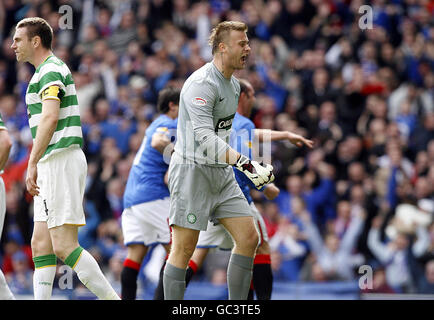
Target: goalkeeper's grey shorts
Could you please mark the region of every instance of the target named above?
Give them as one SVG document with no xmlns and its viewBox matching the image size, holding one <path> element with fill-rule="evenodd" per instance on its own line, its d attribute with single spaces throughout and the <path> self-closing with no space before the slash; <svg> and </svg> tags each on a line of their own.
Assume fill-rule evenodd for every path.
<svg viewBox="0 0 434 320">
<path fill-rule="evenodd" d="M 169 224 L 197 230 L 207 230 L 208 220 L 216 224 L 220 218 L 252 216 L 251 209 L 235 178 L 233 170 L 231 166 L 221 167 L 216 167 L 199 164 L 187 164 L 171 161 L 169 168 L 168 180 L 170 195 L 170 207 Z"/>
</svg>

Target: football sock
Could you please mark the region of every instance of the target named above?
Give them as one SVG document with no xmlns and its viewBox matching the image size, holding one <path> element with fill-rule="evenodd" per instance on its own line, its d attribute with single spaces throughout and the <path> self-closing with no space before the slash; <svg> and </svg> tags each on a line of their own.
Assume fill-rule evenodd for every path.
<svg viewBox="0 0 434 320">
<path fill-rule="evenodd" d="M 156 300 L 164 300 L 164 291 L 163 284 L 164 270 L 166 265 L 166 261 L 168 260 L 165 260 L 160 270 L 159 279 L 159 281 L 155 290 L 155 291 L 153 299 Z"/>
<path fill-rule="evenodd" d="M 140 269 L 140 264 L 127 258 L 124 262 L 123 267 L 121 274 L 121 294 L 122 300 L 136 300 L 137 284 L 137 280 Z"/>
<path fill-rule="evenodd" d="M 81 247 L 79 246 L 63 261 L 72 268 L 76 272 L 79 279 L 86 287 L 100 299 L 105 300 L 121 300 L 101 271 L 98 264 L 92 255 Z"/>
<path fill-rule="evenodd" d="M 166 261 L 165 261 L 160 271 L 160 276 L 159 280 L 154 296 L 153 300 L 164 300 L 164 299 L 163 278 L 165 265 L 166 265 Z M 185 282 L 186 287 L 187 287 L 194 274 L 197 272 L 197 267 L 196 263 L 193 262 L 195 261 L 190 260 L 186 271 Z"/>
<path fill-rule="evenodd" d="M 230 258 L 228 267 L 227 272 L 227 280 L 229 295 L 229 300 L 246 300 L 248 295 L 249 290 L 252 277 L 253 262 L 253 258 L 233 253 Z"/>
<path fill-rule="evenodd" d="M 10 290 L 10 289 L 7 284 L 5 277 L 2 271 L 0 269 L 0 300 L 15 300 L 15 298 Z"/>
<path fill-rule="evenodd" d="M 53 254 L 46 255 L 33 257 L 33 261 L 35 266 L 35 270 L 33 276 L 34 300 L 47 300 L 51 299 L 52 293 L 53 284 L 56 272 L 57 257 Z"/>
<path fill-rule="evenodd" d="M 163 279 L 164 296 L 165 300 L 183 300 L 186 284 L 185 278 L 186 274 L 186 269 L 177 268 L 169 263 L 166 263 L 166 266 L 164 270 Z"/>
<path fill-rule="evenodd" d="M 253 279 L 253 275 L 252 277 L 251 284 L 249 290 L 247 300 L 254 300 L 254 294 Z M 255 268 L 255 264 L 254 267 L 252 268 Z"/>
<path fill-rule="evenodd" d="M 256 255 L 254 260 L 253 273 L 253 285 L 256 296 L 258 300 L 270 300 L 271 298 L 273 282 L 273 278 L 271 266 L 271 262 L 270 255 L 263 254 L 265 255 Z"/>
<path fill-rule="evenodd" d="M 187 287 L 190 281 L 196 272 L 197 272 L 198 268 L 197 264 L 192 260 L 190 260 L 186 271 L 186 275 L 185 279 L 186 283 L 186 287 Z"/>
</svg>

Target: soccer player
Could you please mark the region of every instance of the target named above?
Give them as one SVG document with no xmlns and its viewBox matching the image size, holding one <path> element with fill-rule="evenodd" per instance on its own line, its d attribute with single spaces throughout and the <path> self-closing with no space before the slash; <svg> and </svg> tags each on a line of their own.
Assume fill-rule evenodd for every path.
<svg viewBox="0 0 434 320">
<path fill-rule="evenodd" d="M 231 164 L 244 173 L 258 189 L 273 181 L 274 177 L 271 165 L 262 165 L 242 155 L 228 145 L 229 136 L 240 93 L 239 81 L 232 75 L 234 71 L 245 68 L 250 49 L 246 24 L 235 21 L 225 21 L 218 24 L 212 31 L 209 42 L 212 47 L 213 60 L 197 70 L 186 80 L 181 91 L 177 135 L 177 140 L 169 167 L 170 213 L 169 222 L 172 227 L 172 247 L 164 270 L 163 283 L 165 300 L 183 299 L 185 288 L 185 280 L 186 268 L 195 248 L 200 230 L 206 230 L 209 219 L 221 223 L 231 235 L 235 243 L 228 266 L 228 283 L 229 299 L 247 299 L 252 274 L 253 260 L 258 242 L 258 236 L 249 205 L 235 179 Z"/>
<path fill-rule="evenodd" d="M 0 114 L 0 175 L 1 175 L 5 166 L 7 162 L 12 144 L 7 129 L 4 124 Z M 0 176 L 0 236 L 1 238 L 3 228 L 6 210 L 6 203 L 5 188 L 3 180 Z M 7 284 L 6 280 L 2 271 L 0 269 L 0 300 L 11 300 L 15 299 Z"/>
<path fill-rule="evenodd" d="M 170 201 L 168 188 L 164 180 L 174 143 L 171 139 L 176 137 L 176 132 L 180 91 L 170 87 L 162 90 L 159 94 L 157 105 L 160 114 L 147 129 L 140 148 L 135 157 L 128 179 L 124 196 L 124 210 L 122 214 L 122 227 L 124 242 L 127 247 L 127 255 L 121 275 L 122 293 L 122 300 L 132 300 L 136 299 L 137 279 L 141 264 L 151 244 L 162 244 L 168 254 L 170 249 L 170 230 L 168 222 Z"/>
<path fill-rule="evenodd" d="M 241 153 L 250 158 L 253 158 L 252 147 L 256 145 L 255 141 L 263 142 L 265 141 L 288 140 L 292 143 L 298 146 L 307 145 L 310 149 L 313 145 L 313 142 L 297 134 L 291 132 L 260 129 L 256 129 L 254 124 L 249 118 L 256 99 L 254 89 L 250 83 L 244 79 L 239 79 L 241 90 L 237 111 L 233 123 L 233 131 L 231 137 L 231 146 Z M 254 218 L 259 235 L 260 242 L 255 255 L 253 271 L 253 289 L 249 293 L 249 298 L 252 299 L 254 290 L 258 300 L 267 300 L 271 299 L 273 277 L 271 267 L 270 248 L 268 244 L 268 236 L 264 220 L 254 204 L 249 190 L 255 186 L 238 170 L 234 170 L 237 181 L 247 200 L 250 205 L 252 214 Z M 196 270 L 201 267 L 206 256 L 211 248 L 217 248 L 228 249 L 232 248 L 232 242 L 226 231 L 221 225 L 215 225 L 209 224 L 207 230 L 199 235 L 197 247 L 191 259 L 196 266 Z M 262 190 L 267 199 L 272 200 L 277 197 L 280 191 L 273 183 L 266 185 Z"/>
<path fill-rule="evenodd" d="M 82 204 L 83 200 L 87 170 L 86 158 L 81 148 L 83 142 L 79 109 L 74 82 L 69 69 L 60 59 L 53 55 L 51 48 L 53 33 L 51 26 L 41 17 L 24 18 L 17 24 L 11 48 L 15 51 L 18 62 L 28 62 L 36 68 L 35 72 L 29 83 L 26 94 L 26 101 L 33 144 L 29 159 L 26 178 L 26 188 L 34 198 L 34 228 L 31 243 L 33 259 L 35 265 L 34 280 L 34 299 L 50 299 L 56 270 L 56 256 L 74 270 L 82 283 L 100 299 L 120 299 L 104 276 L 92 255 L 81 247 L 78 242 L 78 228 L 86 223 Z"/>
</svg>

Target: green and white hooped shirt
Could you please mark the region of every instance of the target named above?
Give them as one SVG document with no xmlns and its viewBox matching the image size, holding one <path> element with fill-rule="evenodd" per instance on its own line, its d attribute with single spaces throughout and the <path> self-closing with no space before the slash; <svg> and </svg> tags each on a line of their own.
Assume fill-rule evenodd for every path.
<svg viewBox="0 0 434 320">
<path fill-rule="evenodd" d="M 7 130 L 2 119 L 1 114 L 0 115 L 0 130 L 5 129 Z"/>
<path fill-rule="evenodd" d="M 45 160 L 51 155 L 72 146 L 77 146 L 82 147 L 83 141 L 79 107 L 76 92 L 75 85 L 70 71 L 66 64 L 54 55 L 50 55 L 44 62 L 39 65 L 29 83 L 26 94 L 26 104 L 28 109 L 29 125 L 33 140 L 35 139 L 42 112 L 42 95 L 48 91 L 44 91 L 52 86 L 57 86 L 60 88 L 58 96 L 60 100 L 60 108 L 59 117 L 56 129 L 48 146 L 40 161 Z"/>
</svg>

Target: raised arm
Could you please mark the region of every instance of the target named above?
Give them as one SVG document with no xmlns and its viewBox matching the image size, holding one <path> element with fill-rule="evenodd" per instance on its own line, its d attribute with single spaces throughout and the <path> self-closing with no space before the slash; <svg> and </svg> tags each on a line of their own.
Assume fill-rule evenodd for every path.
<svg viewBox="0 0 434 320">
<path fill-rule="evenodd" d="M 306 212 L 301 215 L 301 218 L 307 235 L 307 239 L 312 251 L 318 256 L 319 255 L 323 252 L 324 248 L 324 243 L 319 231 L 316 226 L 312 221 L 309 215 L 310 214 Z"/>
<path fill-rule="evenodd" d="M 366 216 L 365 212 L 361 209 L 351 220 L 350 224 L 346 232 L 345 233 L 341 243 L 341 249 L 350 254 L 356 245 L 359 235 L 363 228 L 366 217 Z"/>
<path fill-rule="evenodd" d="M 383 264 L 387 264 L 392 257 L 392 252 L 388 249 L 386 245 L 381 242 L 380 235 L 380 228 L 383 221 L 381 217 L 378 216 L 374 218 L 371 228 L 369 231 L 367 241 L 368 247 L 377 259 Z"/>
<path fill-rule="evenodd" d="M 313 141 L 305 138 L 303 136 L 293 133 L 289 131 L 279 131 L 267 129 L 255 129 L 255 137 L 259 142 L 270 141 L 274 141 L 287 140 L 296 146 L 301 147 L 305 145 L 310 148 L 314 147 L 313 146 Z"/>
<path fill-rule="evenodd" d="M 416 231 L 417 239 L 414 243 L 412 247 L 412 251 L 413 255 L 417 258 L 421 257 L 428 249 L 430 244 L 430 237 L 429 233 L 426 228 L 427 227 L 421 226 L 417 226 Z"/>
</svg>

